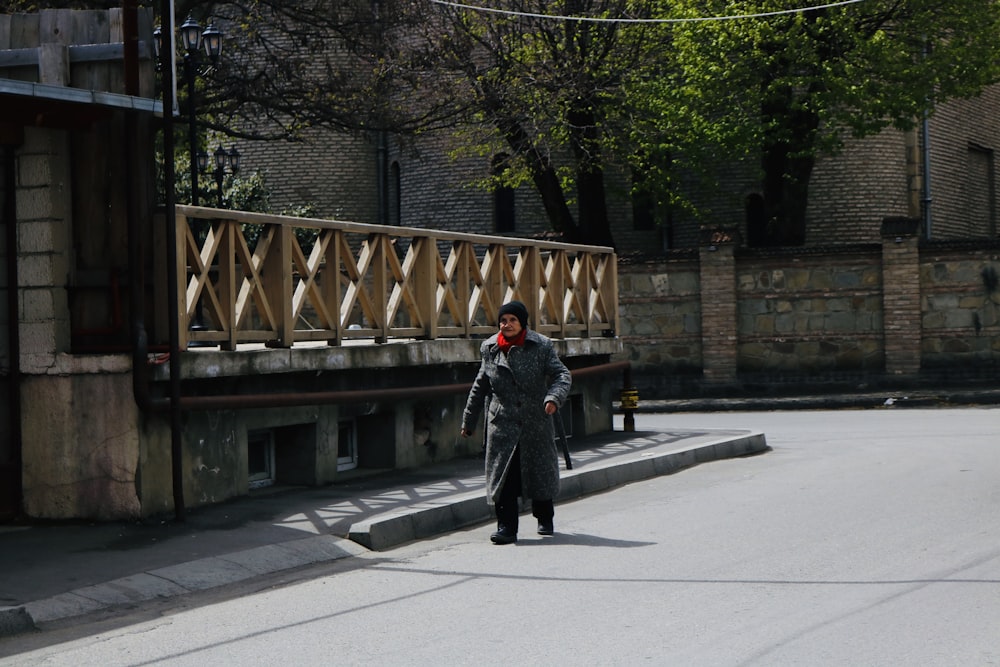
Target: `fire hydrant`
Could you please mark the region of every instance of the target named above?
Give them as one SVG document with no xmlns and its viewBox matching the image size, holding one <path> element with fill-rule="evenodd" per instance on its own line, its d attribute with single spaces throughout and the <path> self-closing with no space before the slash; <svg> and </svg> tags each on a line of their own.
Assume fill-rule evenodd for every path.
<svg viewBox="0 0 1000 667">
<path fill-rule="evenodd" d="M 638 390 L 634 387 L 629 387 L 621 390 L 620 395 L 620 406 L 624 414 L 624 432 L 635 432 L 635 421 L 634 414 L 638 407 Z"/>
</svg>

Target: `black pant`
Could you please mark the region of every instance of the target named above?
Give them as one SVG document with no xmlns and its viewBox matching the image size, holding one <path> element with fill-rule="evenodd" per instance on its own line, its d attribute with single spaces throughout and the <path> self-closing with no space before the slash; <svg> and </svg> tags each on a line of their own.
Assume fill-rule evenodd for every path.
<svg viewBox="0 0 1000 667">
<path fill-rule="evenodd" d="M 498 530 L 506 528 L 516 534 L 518 529 L 519 505 L 522 484 L 520 462 L 520 451 L 518 446 L 514 451 L 507 476 L 496 503 L 496 510 L 498 522 Z M 552 499 L 532 499 L 532 515 L 542 523 L 551 523 L 554 516 L 554 507 Z"/>
</svg>

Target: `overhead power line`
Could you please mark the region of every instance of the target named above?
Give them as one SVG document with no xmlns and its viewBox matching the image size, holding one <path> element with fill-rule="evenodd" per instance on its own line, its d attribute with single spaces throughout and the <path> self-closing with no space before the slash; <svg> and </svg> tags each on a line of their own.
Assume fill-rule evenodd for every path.
<svg viewBox="0 0 1000 667">
<path fill-rule="evenodd" d="M 574 16 L 566 16 L 515 11 L 472 5 L 446 0 L 429 0 L 436 4 L 474 11 L 500 14 L 510 16 L 566 21 L 589 22 L 636 23 L 685 23 L 735 20 L 740 19 L 761 18 L 806 12 L 838 7 L 862 2 L 865 0 L 844 0 L 818 5 L 750 14 L 677 18 L 609 18 Z"/>
</svg>

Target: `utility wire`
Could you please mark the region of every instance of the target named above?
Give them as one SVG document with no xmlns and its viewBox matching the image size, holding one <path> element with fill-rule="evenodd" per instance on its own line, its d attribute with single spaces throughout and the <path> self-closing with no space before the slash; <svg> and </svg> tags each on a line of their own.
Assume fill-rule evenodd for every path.
<svg viewBox="0 0 1000 667">
<path fill-rule="evenodd" d="M 825 4 L 791 9 L 749 14 L 664 19 L 650 18 L 646 19 L 630 18 L 610 18 L 567 16 L 522 12 L 472 5 L 446 0 L 429 0 L 433 3 L 451 7 L 481 12 L 495 13 L 510 16 L 568 21 L 587 22 L 634 23 L 682 23 L 720 21 L 755 18 L 764 18 L 774 16 L 798 13 L 838 7 L 862 2 L 865 0 L 842 0 Z"/>
</svg>

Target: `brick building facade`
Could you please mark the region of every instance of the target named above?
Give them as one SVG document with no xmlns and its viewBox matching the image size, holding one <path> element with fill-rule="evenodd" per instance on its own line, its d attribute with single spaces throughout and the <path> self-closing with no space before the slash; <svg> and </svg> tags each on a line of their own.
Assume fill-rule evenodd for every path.
<svg viewBox="0 0 1000 667">
<path fill-rule="evenodd" d="M 877 242 L 883 217 L 923 217 L 925 144 L 929 168 L 930 236 L 938 240 L 997 236 L 995 148 L 1000 144 L 1000 86 L 993 86 L 975 99 L 950 101 L 929 117 L 926 134 L 921 127 L 905 132 L 892 129 L 862 140 L 849 140 L 839 155 L 819 158 L 811 181 L 806 246 Z M 489 175 L 490 158 L 449 158 L 455 141 L 445 134 L 423 137 L 414 145 L 403 146 L 390 137 L 381 143 L 378 137 L 359 138 L 314 131 L 300 144 L 251 143 L 240 146 L 246 168 L 264 172 L 275 210 L 313 203 L 322 217 L 481 233 L 497 233 L 492 193 L 470 184 Z M 698 247 L 699 228 L 706 223 L 680 211 L 651 229 L 637 228 L 624 180 L 610 173 L 609 214 L 618 252 L 657 253 L 662 250 Z M 736 226 L 742 239 L 747 239 L 747 199 L 760 192 L 748 169 L 736 164 L 724 175 L 719 192 L 707 193 L 712 225 Z M 549 229 L 538 194 L 531 186 L 523 186 L 514 193 L 514 235 L 531 236 Z M 384 192 L 380 209 L 380 178 Z"/>
</svg>

